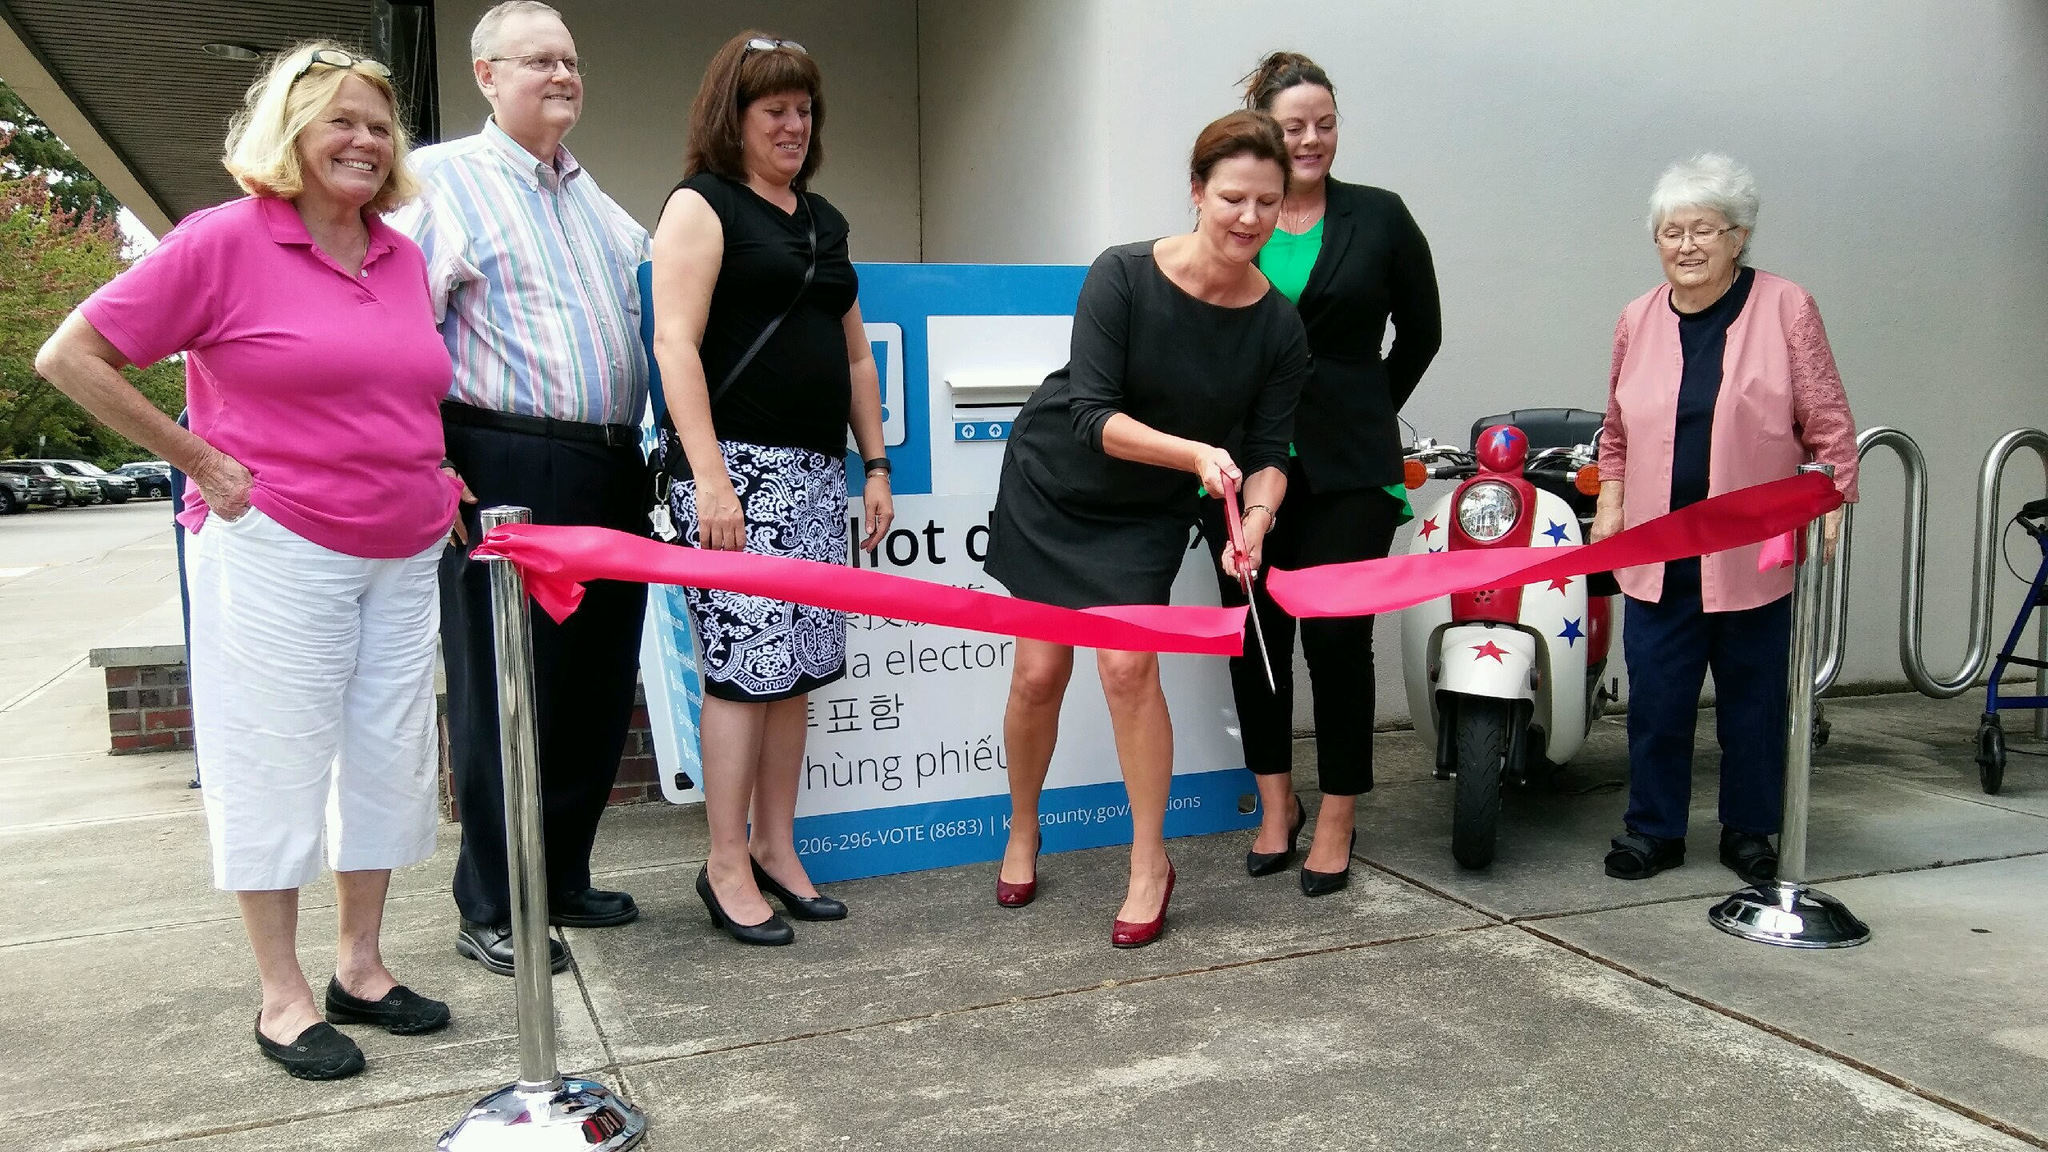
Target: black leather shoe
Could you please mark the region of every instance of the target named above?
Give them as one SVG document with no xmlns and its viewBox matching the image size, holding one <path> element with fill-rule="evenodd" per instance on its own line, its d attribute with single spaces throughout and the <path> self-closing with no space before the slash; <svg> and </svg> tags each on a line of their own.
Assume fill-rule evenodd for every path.
<svg viewBox="0 0 2048 1152">
<path fill-rule="evenodd" d="M 797 895 L 782 885 L 766 872 L 759 863 L 750 858 L 754 879 L 762 892 L 780 901 L 791 916 L 800 921 L 831 921 L 844 919 L 847 915 L 847 907 L 843 902 L 822 894 L 814 898 L 805 898 Z"/>
<path fill-rule="evenodd" d="M 1348 843 L 1345 869 L 1334 873 L 1317 872 L 1304 866 L 1300 873 L 1300 887 L 1304 896 L 1314 898 L 1332 894 L 1347 888 L 1351 861 L 1350 854 L 1355 851 L 1356 833 L 1354 829 Z"/>
<path fill-rule="evenodd" d="M 1721 832 L 1719 851 L 1721 862 L 1732 870 L 1746 883 L 1753 886 L 1761 886 L 1774 883 L 1777 877 L 1778 855 L 1768 836 L 1736 830 L 1724 826 Z"/>
<path fill-rule="evenodd" d="M 510 924 L 486 925 L 464 919 L 461 923 L 455 946 L 457 954 L 477 962 L 488 971 L 507 976 L 514 975 L 514 949 Z M 552 973 L 560 973 L 568 967 L 569 951 L 562 942 L 550 937 L 548 942 Z"/>
<path fill-rule="evenodd" d="M 555 926 L 590 928 L 618 926 L 638 919 L 639 911 L 633 897 L 626 893 L 587 888 L 580 891 L 549 899 L 549 923 Z"/>
<path fill-rule="evenodd" d="M 1604 859 L 1604 871 L 1607 876 L 1627 880 L 1646 879 L 1664 870 L 1683 865 L 1687 846 L 1684 839 L 1662 839 L 1648 836 L 1631 830 L 1611 840 L 1611 849 Z"/>
<path fill-rule="evenodd" d="M 261 1033 L 259 1009 L 255 1031 L 256 1040 L 265 1056 L 283 1065 L 292 1077 L 307 1080 L 337 1080 L 352 1076 L 362 1071 L 365 1065 L 363 1054 L 355 1042 L 324 1021 L 305 1028 L 290 1044 L 275 1042 Z"/>
<path fill-rule="evenodd" d="M 707 865 L 701 869 L 695 884 L 697 893 L 707 909 L 715 926 L 721 928 L 741 943 L 763 946 L 779 946 L 791 944 L 796 936 L 789 924 L 773 913 L 765 920 L 755 924 L 745 925 L 735 922 L 725 913 L 710 884 Z"/>
<path fill-rule="evenodd" d="M 1305 808 L 1298 797 L 1290 793 L 1294 807 L 1294 814 L 1289 826 L 1286 848 L 1276 853 L 1248 851 L 1246 857 L 1246 870 L 1249 876 L 1260 877 L 1283 870 L 1292 860 L 1297 851 L 1299 835 L 1305 824 L 1306 817 Z"/>
<path fill-rule="evenodd" d="M 331 979 L 325 995 L 325 1013 L 329 1021 L 336 1024 L 372 1024 L 394 1035 L 411 1035 L 432 1032 L 447 1026 L 451 1018 L 447 1004 L 417 994 L 402 985 L 393 988 L 378 1001 L 367 1001 L 349 994 L 336 977 Z"/>
</svg>

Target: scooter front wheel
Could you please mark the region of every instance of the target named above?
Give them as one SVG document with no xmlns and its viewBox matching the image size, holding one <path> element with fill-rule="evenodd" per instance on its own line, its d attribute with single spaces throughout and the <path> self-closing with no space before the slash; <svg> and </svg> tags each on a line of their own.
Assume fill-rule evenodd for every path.
<svg viewBox="0 0 2048 1152">
<path fill-rule="evenodd" d="M 1467 869 L 1487 868 L 1494 858 L 1502 795 L 1501 786 L 1512 744 L 1511 733 L 1514 711 L 1511 701 L 1465 695 L 1458 700 L 1455 712 L 1454 760 L 1457 776 L 1452 835 L 1452 853 L 1459 864 Z"/>
</svg>

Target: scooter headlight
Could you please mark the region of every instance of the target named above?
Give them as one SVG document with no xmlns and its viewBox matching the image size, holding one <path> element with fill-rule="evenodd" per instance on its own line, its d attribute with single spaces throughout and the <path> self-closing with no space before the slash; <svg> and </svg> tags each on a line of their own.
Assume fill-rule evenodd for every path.
<svg viewBox="0 0 2048 1152">
<path fill-rule="evenodd" d="M 1519 495 L 1507 484 L 1491 481 L 1482 481 L 1468 486 L 1458 499 L 1457 515 L 1461 528 L 1468 537 L 1480 543 L 1492 543 L 1506 536 L 1514 528 L 1521 511 Z"/>
</svg>

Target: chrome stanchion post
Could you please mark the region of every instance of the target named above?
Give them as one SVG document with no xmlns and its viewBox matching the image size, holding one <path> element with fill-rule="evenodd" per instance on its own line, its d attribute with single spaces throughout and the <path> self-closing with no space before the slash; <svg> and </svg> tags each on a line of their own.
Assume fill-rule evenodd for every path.
<svg viewBox="0 0 2048 1152">
<path fill-rule="evenodd" d="M 1871 931 L 1839 901 L 1807 885 L 1807 834 L 1814 693 L 1819 617 L 1822 607 L 1823 519 L 1818 517 L 1806 526 L 1795 574 L 1792 608 L 1792 632 L 1787 684 L 1788 699 L 1783 807 L 1776 882 L 1739 891 L 1711 909 L 1710 920 L 1717 928 L 1744 938 L 1788 947 L 1809 948 L 1847 947 L 1867 942 Z M 1803 464 L 1801 473 L 1815 472 L 1832 477 L 1831 465 Z"/>
<path fill-rule="evenodd" d="M 497 558 L 489 561 L 511 903 L 518 1032 L 519 1079 L 479 1100 L 437 1143 L 442 1152 L 493 1152 L 504 1149 L 624 1150 L 638 1144 L 647 1131 L 646 1116 L 598 1082 L 559 1075 L 549 952 L 546 879 L 540 808 L 531 641 L 523 576 L 514 564 Z M 482 530 L 532 521 L 528 508 L 499 506 L 481 512 Z"/>
</svg>

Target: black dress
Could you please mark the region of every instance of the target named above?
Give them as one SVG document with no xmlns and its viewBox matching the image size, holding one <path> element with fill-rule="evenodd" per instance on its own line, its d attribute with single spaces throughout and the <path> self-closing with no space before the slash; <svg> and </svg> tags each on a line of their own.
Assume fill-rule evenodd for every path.
<svg viewBox="0 0 2048 1152">
<path fill-rule="evenodd" d="M 820 196 L 803 193 L 796 213 L 787 213 L 736 180 L 706 172 L 682 183 L 705 198 L 722 223 L 723 251 L 700 351 L 707 387 L 715 390 L 768 324 L 788 308 L 789 314 L 744 370 L 712 404 L 712 419 L 725 464 L 743 510 L 747 552 L 843 564 L 848 554 L 844 457 L 852 384 L 842 321 L 858 294 L 845 218 Z M 846 622 L 841 612 L 729 592 L 687 588 L 684 595 L 700 640 L 706 694 L 735 701 L 769 701 L 802 695 L 844 675 Z M 670 510 L 688 545 L 700 540 L 694 485 L 685 468 L 670 493 Z M 813 223 L 816 229 L 817 267 L 809 286 L 803 285 Z"/>
<path fill-rule="evenodd" d="M 1157 265 L 1148 241 L 1108 249 L 1094 262 L 1082 288 L 1073 325 L 1070 364 L 1051 374 L 1018 414 L 1004 459 L 985 568 L 1017 597 L 1073 608 L 1132 603 L 1165 604 L 1199 512 L 1198 480 L 1188 472 L 1114 458 L 1102 451 L 1102 427 L 1119 411 L 1160 432 L 1210 444 L 1235 443 L 1233 457 L 1247 476 L 1267 467 L 1285 468 L 1295 405 L 1310 365 L 1300 315 L 1278 290 L 1243 308 L 1207 304 L 1176 286 Z"/>
<path fill-rule="evenodd" d="M 1401 503 L 1382 489 L 1403 477 L 1399 413 L 1442 344 L 1439 296 L 1428 242 L 1400 197 L 1388 190 L 1329 179 L 1322 247 L 1298 301 L 1313 357 L 1313 372 L 1300 397 L 1285 514 L 1265 539 L 1267 571 L 1386 557 L 1400 521 Z M 1320 790 L 1327 795 L 1356 795 L 1372 789 L 1376 681 L 1372 616 L 1301 620 L 1300 640 L 1311 678 Z M 1262 571 L 1253 589 L 1276 685 L 1269 688 L 1258 657 L 1233 657 L 1230 670 L 1247 764 L 1257 774 L 1287 774 L 1293 767 L 1295 621 L 1270 600 Z M 1246 602 L 1237 582 L 1218 576 L 1222 603 L 1236 607 Z M 1203 526 L 1213 553 L 1223 544 L 1221 518 L 1209 510 Z M 1391 349 L 1381 355 L 1390 321 L 1395 331 Z"/>
</svg>

